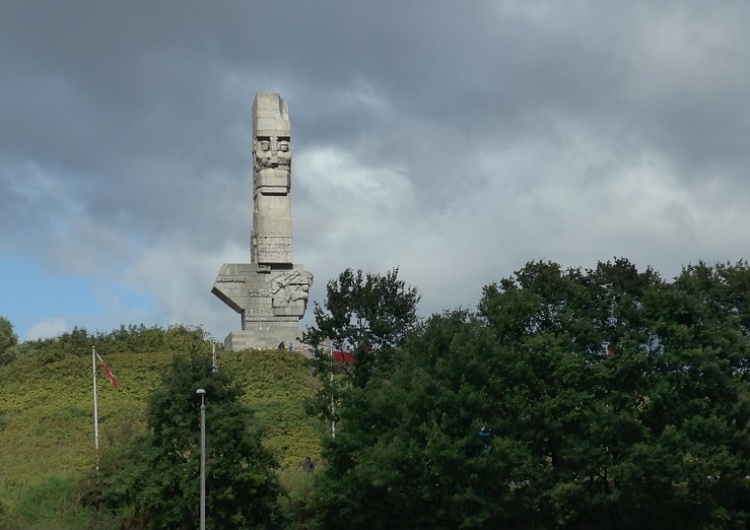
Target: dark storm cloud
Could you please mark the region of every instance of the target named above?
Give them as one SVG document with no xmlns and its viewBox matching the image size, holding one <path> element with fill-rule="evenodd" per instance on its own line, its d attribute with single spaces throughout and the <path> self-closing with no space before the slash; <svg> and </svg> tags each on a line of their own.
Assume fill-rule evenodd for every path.
<svg viewBox="0 0 750 530">
<path fill-rule="evenodd" d="M 750 112 L 744 102 L 750 89 L 749 44 L 743 24 L 750 12 L 745 2 L 671 2 L 383 1 L 250 2 L 150 1 L 119 2 L 13 0 L 0 4 L 0 251 L 34 255 L 53 268 L 87 271 L 117 261 L 131 284 L 146 282 L 163 304 L 160 314 L 199 320 L 202 299 L 221 259 L 244 260 L 250 228 L 251 108 L 255 91 L 280 92 L 289 103 L 293 125 L 295 252 L 308 256 L 321 285 L 347 265 L 379 270 L 404 263 L 403 271 L 440 295 L 424 297 L 435 310 L 453 302 L 446 293 L 458 293 L 520 266 L 525 259 L 544 257 L 584 261 L 634 249 L 651 261 L 662 249 L 661 263 L 683 262 L 703 247 L 673 236 L 679 233 L 714 242 L 708 253 L 732 246 L 720 235 L 746 205 Z M 593 224 L 586 218 L 607 204 L 610 221 Z M 194 268 L 175 274 L 175 261 Z M 346 222 L 338 221 L 333 212 L 346 211 Z"/>
</svg>

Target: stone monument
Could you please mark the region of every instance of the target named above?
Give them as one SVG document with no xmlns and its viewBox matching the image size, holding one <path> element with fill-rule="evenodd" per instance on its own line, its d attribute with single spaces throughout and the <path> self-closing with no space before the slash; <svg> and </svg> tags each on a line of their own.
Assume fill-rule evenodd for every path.
<svg viewBox="0 0 750 530">
<path fill-rule="evenodd" d="M 278 94 L 258 93 L 253 103 L 253 157 L 254 161 L 253 184 L 253 223 L 250 246 L 250 264 L 224 264 L 215 281 L 212 292 L 241 316 L 242 330 L 230 332 L 225 341 L 225 349 L 234 351 L 275 348 L 283 342 L 287 347 L 299 338 L 298 323 L 305 313 L 309 291 L 314 276 L 292 260 L 291 175 L 291 130 L 287 104 Z"/>
</svg>

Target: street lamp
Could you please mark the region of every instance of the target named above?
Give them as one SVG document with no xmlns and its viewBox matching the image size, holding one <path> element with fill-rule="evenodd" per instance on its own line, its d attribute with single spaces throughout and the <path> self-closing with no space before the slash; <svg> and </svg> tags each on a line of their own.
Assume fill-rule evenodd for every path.
<svg viewBox="0 0 750 530">
<path fill-rule="evenodd" d="M 196 391 L 196 393 L 201 395 L 201 452 L 200 475 L 200 530 L 205 530 L 206 526 L 206 501 L 205 478 L 205 394 L 205 390 L 201 388 Z"/>
</svg>

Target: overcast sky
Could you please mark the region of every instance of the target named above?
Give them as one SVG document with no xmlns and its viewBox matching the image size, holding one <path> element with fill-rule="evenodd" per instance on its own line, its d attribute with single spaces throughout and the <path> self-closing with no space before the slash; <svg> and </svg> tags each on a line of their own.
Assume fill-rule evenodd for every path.
<svg viewBox="0 0 750 530">
<path fill-rule="evenodd" d="M 125 324 L 202 326 L 218 341 L 240 325 L 240 317 L 209 292 L 222 263 L 248 263 L 252 216 L 251 108 L 255 92 L 278 92 L 288 102 L 292 126 L 294 258 L 316 276 L 310 298 L 322 302 L 326 283 L 348 267 L 381 273 L 399 266 L 401 277 L 421 291 L 420 314 L 476 305 L 484 285 L 512 274 L 530 260 L 547 259 L 569 266 L 591 267 L 614 257 L 626 257 L 642 269 L 650 265 L 669 280 L 687 263 L 745 259 L 750 242 L 750 31 L 750 3 L 743 1 L 399 1 L 277 1 L 273 2 L 6 0 L 0 3 L 0 315 L 9 318 L 22 340 L 53 336 L 77 327 L 106 332 Z"/>
</svg>

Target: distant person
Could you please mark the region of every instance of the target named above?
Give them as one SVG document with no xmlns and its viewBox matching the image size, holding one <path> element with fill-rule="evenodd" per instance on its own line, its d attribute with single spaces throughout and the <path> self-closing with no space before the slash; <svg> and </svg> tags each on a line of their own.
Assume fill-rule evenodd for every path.
<svg viewBox="0 0 750 530">
<path fill-rule="evenodd" d="M 286 350 L 285 344 L 282 340 L 282 342 L 280 342 L 278 346 L 278 350 Z"/>
<path fill-rule="evenodd" d="M 311 474 L 314 470 L 314 462 L 310 459 L 309 455 L 308 457 L 306 457 L 302 465 L 303 471 L 308 474 Z"/>
<path fill-rule="evenodd" d="M 484 445 L 484 451 L 486 455 L 492 452 L 492 433 L 490 429 L 483 425 L 480 430 L 478 434 Z"/>
<path fill-rule="evenodd" d="M 290 342 L 288 346 L 288 350 L 291 352 L 292 351 L 294 351 L 294 347 L 292 342 Z"/>
</svg>

